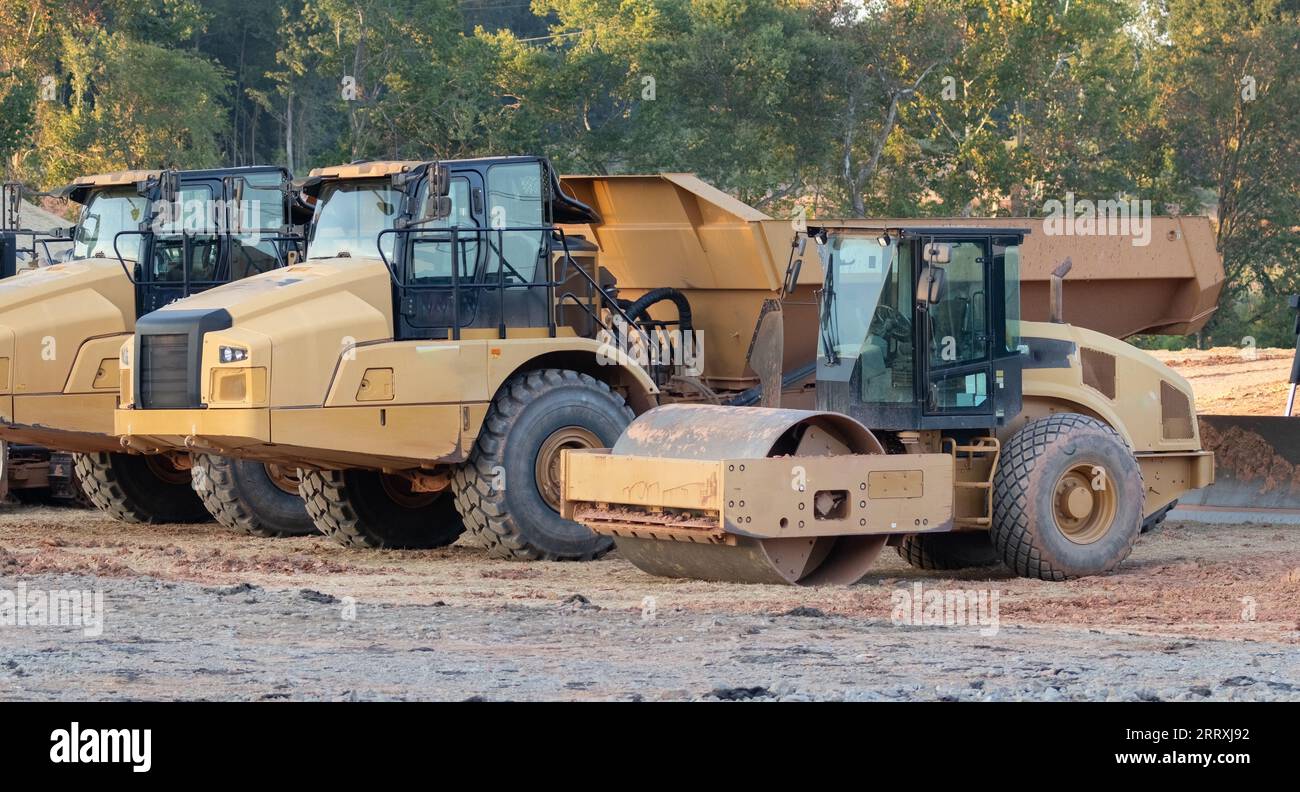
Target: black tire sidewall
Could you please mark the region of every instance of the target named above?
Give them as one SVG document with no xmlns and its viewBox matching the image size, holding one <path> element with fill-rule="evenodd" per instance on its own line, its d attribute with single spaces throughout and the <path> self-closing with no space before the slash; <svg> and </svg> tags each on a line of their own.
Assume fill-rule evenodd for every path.
<svg viewBox="0 0 1300 792">
<path fill-rule="evenodd" d="M 150 522 L 181 522 L 186 523 L 204 521 L 211 518 L 188 479 L 182 483 L 165 481 L 154 472 L 145 456 L 132 454 L 108 453 L 107 464 L 120 489 L 133 507 L 145 513 Z"/>
<path fill-rule="evenodd" d="M 236 489 L 236 496 L 242 501 L 245 508 L 266 528 L 285 535 L 305 535 L 317 533 L 316 529 L 307 513 L 304 502 L 298 494 L 286 492 L 273 482 L 264 464 L 252 461 L 230 459 L 229 463 L 231 477 Z"/>
<path fill-rule="evenodd" d="M 622 406 L 605 394 L 577 384 L 552 388 L 526 404 L 504 436 L 504 495 L 507 509 L 520 529 L 543 537 L 545 546 L 560 554 L 580 556 L 603 551 L 612 545 L 611 538 L 595 534 L 584 526 L 562 518 L 543 498 L 536 481 L 536 460 L 543 443 L 556 431 L 567 426 L 579 426 L 595 434 L 606 448 L 612 447 L 630 422 Z"/>
<path fill-rule="evenodd" d="M 912 535 L 908 540 L 917 544 L 917 548 L 926 561 L 925 568 L 954 570 L 995 566 L 1002 563 L 1001 555 L 994 546 L 988 532 L 983 530 Z"/>
</svg>

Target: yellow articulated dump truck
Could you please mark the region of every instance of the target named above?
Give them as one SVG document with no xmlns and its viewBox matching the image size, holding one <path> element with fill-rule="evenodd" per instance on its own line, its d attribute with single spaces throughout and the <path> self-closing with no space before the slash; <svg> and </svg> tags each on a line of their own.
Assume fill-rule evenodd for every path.
<svg viewBox="0 0 1300 792">
<path fill-rule="evenodd" d="M 211 519 L 199 493 L 192 487 L 190 454 L 128 454 L 113 431 L 113 413 L 119 398 L 119 361 L 122 343 L 134 330 L 136 318 L 180 298 L 247 275 L 283 265 L 297 241 L 286 235 L 293 207 L 289 173 L 274 166 L 195 171 L 130 171 L 83 177 L 58 192 L 83 208 L 73 233 L 69 260 L 0 280 L 0 439 L 76 453 L 76 472 L 90 502 L 116 518 L 136 522 L 190 522 Z M 280 503 L 241 511 L 245 529 L 275 534 L 315 531 L 296 495 L 296 477 L 282 485 Z M 234 492 L 246 500 L 274 486 L 268 469 L 227 462 L 221 472 L 240 481 Z"/>
<path fill-rule="evenodd" d="M 1137 349 L 1104 334 L 1063 323 L 1061 288 L 1068 264 L 1055 269 L 1048 322 L 1020 320 L 1020 252 L 1026 231 L 1005 227 L 872 228 L 853 223 L 809 228 L 822 268 L 816 388 L 818 411 L 691 405 L 666 405 L 639 416 L 608 450 L 567 450 L 562 457 L 563 514 L 616 541 L 620 555 L 651 574 L 739 582 L 788 583 L 852 583 L 865 575 L 879 552 L 892 541 L 915 566 L 953 568 L 1002 560 L 1019 575 L 1056 580 L 1109 572 L 1127 557 L 1144 523 L 1159 516 L 1182 492 L 1212 483 L 1213 456 L 1201 450 L 1190 387 L 1180 376 Z"/>
</svg>

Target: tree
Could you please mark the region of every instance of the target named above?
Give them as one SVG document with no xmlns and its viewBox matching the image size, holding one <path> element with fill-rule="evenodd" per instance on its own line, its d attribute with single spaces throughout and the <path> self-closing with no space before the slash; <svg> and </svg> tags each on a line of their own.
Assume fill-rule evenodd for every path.
<svg viewBox="0 0 1300 792">
<path fill-rule="evenodd" d="M 1288 345 L 1293 341 L 1285 296 L 1300 290 L 1300 113 L 1300 23 L 1296 4 L 1275 0 L 1221 0 L 1215 3 L 1178 2 L 1170 5 L 1158 72 L 1163 88 L 1162 117 L 1174 151 L 1174 161 L 1185 198 L 1184 211 L 1214 210 L 1218 220 L 1218 245 L 1228 277 L 1223 301 L 1234 308 L 1220 312 L 1207 330 L 1235 344 L 1244 333 L 1262 336 L 1256 341 Z"/>
<path fill-rule="evenodd" d="M 64 33 L 61 46 L 70 92 L 69 104 L 41 103 L 36 116 L 36 149 L 47 181 L 66 181 L 80 174 L 121 168 L 208 167 L 220 162 L 218 139 L 224 125 L 227 79 L 220 68 L 199 56 L 133 40 L 122 33 L 101 33 L 84 42 Z"/>
</svg>

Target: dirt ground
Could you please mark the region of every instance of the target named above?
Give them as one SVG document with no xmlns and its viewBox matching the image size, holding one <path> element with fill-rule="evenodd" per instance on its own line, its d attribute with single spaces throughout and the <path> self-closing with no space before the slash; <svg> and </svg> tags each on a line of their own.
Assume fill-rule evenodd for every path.
<svg viewBox="0 0 1300 792">
<path fill-rule="evenodd" d="M 1300 698 L 1300 535 L 1294 527 L 1173 524 L 1145 537 L 1115 575 L 1063 583 L 1022 580 L 999 568 L 942 574 L 912 571 L 888 548 L 876 573 L 853 587 L 738 586 L 652 578 L 613 555 L 590 564 L 493 561 L 474 548 L 456 546 L 438 551 L 361 551 L 342 548 L 322 538 L 260 540 L 234 535 L 214 526 L 125 526 L 85 510 L 7 506 L 0 509 L 0 588 L 95 588 L 105 594 L 104 634 L 91 638 L 70 627 L 0 627 L 0 698 L 711 698 L 1121 698 Z M 974 591 L 997 597 L 997 620 L 979 625 L 908 624 L 896 611 L 900 596 L 916 594 L 921 591 Z"/>
<path fill-rule="evenodd" d="M 1207 350 L 1158 351 L 1150 353 L 1179 372 L 1193 387 L 1198 412 L 1206 414 L 1245 415 L 1279 415 L 1285 406 L 1290 371 L 1294 350 L 1269 348 L 1251 349 L 1232 347 L 1217 347 Z"/>
<path fill-rule="evenodd" d="M 1129 560 L 1113 575 L 1063 583 L 1022 580 L 999 567 L 953 573 L 917 572 L 886 548 L 875 573 L 853 587 L 740 586 L 650 578 L 613 554 L 590 564 L 492 561 L 476 548 L 456 546 L 436 551 L 356 551 L 316 538 L 259 541 L 209 525 L 128 526 L 80 509 L 0 505 L 0 699 L 275 699 L 1019 699 L 1300 699 L 1300 526 L 1212 525 L 1172 521 L 1141 539 Z M 1157 353 L 1191 381 L 1202 413 L 1275 414 L 1283 403 L 1292 351 L 1223 349 Z M 4 596 L 22 586 L 30 590 L 84 589 L 103 594 L 103 633 L 66 626 L 18 626 L 4 621 Z M 908 600 L 927 602 L 935 593 L 985 598 L 982 622 L 935 619 Z"/>
</svg>

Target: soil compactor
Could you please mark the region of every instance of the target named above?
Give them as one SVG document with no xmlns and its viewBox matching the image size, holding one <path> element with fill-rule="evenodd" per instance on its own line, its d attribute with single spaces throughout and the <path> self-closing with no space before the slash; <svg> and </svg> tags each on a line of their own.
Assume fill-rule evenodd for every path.
<svg viewBox="0 0 1300 792">
<path fill-rule="evenodd" d="M 76 473 L 91 503 L 112 516 L 129 522 L 199 522 L 211 517 L 202 488 L 192 487 L 191 457 L 185 452 L 147 456 L 125 452 L 113 431 L 113 413 L 119 397 L 119 360 L 122 343 L 133 331 L 137 317 L 183 297 L 250 274 L 282 266 L 299 243 L 288 234 L 295 208 L 288 172 L 269 166 L 191 171 L 127 171 L 82 177 L 55 193 L 84 207 L 70 239 L 70 259 L 0 280 L 0 439 L 74 452 Z M 231 527 L 273 535 L 315 532 L 297 496 L 295 470 L 277 487 L 272 470 L 228 460 L 204 460 L 211 478 L 234 477 L 241 484 L 234 490 L 244 507 L 217 504 L 212 512 Z M 264 490 L 278 491 L 279 501 L 251 500 Z M 258 210 L 249 219 L 238 216 L 246 207 Z"/>
<path fill-rule="evenodd" d="M 1002 560 L 1019 575 L 1055 581 L 1108 572 L 1127 557 L 1145 522 L 1157 519 L 1181 493 L 1213 482 L 1213 455 L 1201 450 L 1190 387 L 1182 377 L 1135 348 L 1100 333 L 1061 322 L 1064 264 L 1054 272 L 1049 322 L 1020 321 L 1019 262 L 1024 230 L 950 227 L 871 228 L 851 224 L 809 229 L 823 267 L 816 383 L 817 411 L 677 404 L 661 406 L 638 417 L 608 450 L 567 450 L 562 454 L 563 514 L 614 540 L 621 555 L 650 574 L 752 583 L 852 583 L 865 575 L 879 552 L 891 541 L 916 566 L 958 567 Z"/>
</svg>

